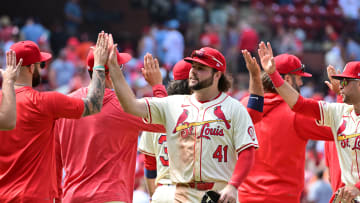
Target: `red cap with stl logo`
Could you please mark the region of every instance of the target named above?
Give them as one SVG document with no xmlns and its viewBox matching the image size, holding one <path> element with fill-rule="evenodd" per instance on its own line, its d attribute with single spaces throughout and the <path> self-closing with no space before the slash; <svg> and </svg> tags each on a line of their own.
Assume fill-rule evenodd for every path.
<svg viewBox="0 0 360 203">
<path fill-rule="evenodd" d="M 213 68 L 224 73 L 226 70 L 226 64 L 225 57 L 217 50 L 213 48 L 208 47 L 204 47 L 199 50 L 194 50 L 191 55 L 191 57 L 186 57 L 184 60 L 191 63 L 192 62 L 197 62 L 202 64 Z"/>
</svg>

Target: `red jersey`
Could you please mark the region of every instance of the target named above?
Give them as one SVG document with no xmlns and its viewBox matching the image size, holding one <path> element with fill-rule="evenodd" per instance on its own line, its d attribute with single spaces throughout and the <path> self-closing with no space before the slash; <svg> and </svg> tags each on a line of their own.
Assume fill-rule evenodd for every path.
<svg viewBox="0 0 360 203">
<path fill-rule="evenodd" d="M 315 120 L 295 113 L 291 110 L 284 100 L 278 94 L 270 93 L 265 93 L 264 98 L 264 106 L 263 117 L 261 121 L 255 124 L 255 128 L 260 147 L 256 150 L 254 166 L 239 189 L 239 199 L 241 203 L 254 202 L 279 202 L 298 203 L 300 200 L 300 195 L 304 188 L 304 178 L 305 156 L 306 144 L 308 139 L 320 140 L 334 140 L 330 128 L 317 126 Z M 242 104 L 247 104 L 248 96 L 242 100 Z"/>
<path fill-rule="evenodd" d="M 53 198 L 57 196 L 54 191 L 56 188 L 56 170 L 54 149 L 54 135 L 53 135 L 55 120 L 62 117 L 73 118 L 81 118 L 84 108 L 84 103 L 82 99 L 71 98 L 56 92 L 45 92 L 41 93 L 29 87 L 23 87 L 15 90 L 16 94 L 16 102 L 17 114 L 16 129 L 9 131 L 0 131 L 0 142 L 2 146 L 0 148 L 0 202 L 25 202 L 44 203 L 53 202 Z"/>
<path fill-rule="evenodd" d="M 126 113 L 122 109 L 120 104 L 114 92 L 109 89 L 105 89 L 103 105 L 101 112 L 95 115 L 76 120 L 64 119 L 57 120 L 57 130 L 59 137 L 61 156 L 59 164 L 65 169 L 65 174 L 63 190 L 63 203 L 74 202 L 98 202 L 117 201 L 132 202 L 134 183 L 136 160 L 138 138 L 140 131 L 165 132 L 164 126 L 145 124 L 142 119 Z M 81 88 L 69 96 L 79 98 L 86 96 L 88 88 Z M 59 170 L 58 178 L 61 179 L 61 170 Z"/>
<path fill-rule="evenodd" d="M 335 142 L 333 141 L 327 141 L 324 146 L 325 156 L 325 160 L 327 167 L 328 165 L 329 171 L 330 181 L 333 192 L 334 193 L 341 187 L 345 186 L 344 185 L 341 180 L 341 170 L 340 168 L 338 156 Z"/>
</svg>

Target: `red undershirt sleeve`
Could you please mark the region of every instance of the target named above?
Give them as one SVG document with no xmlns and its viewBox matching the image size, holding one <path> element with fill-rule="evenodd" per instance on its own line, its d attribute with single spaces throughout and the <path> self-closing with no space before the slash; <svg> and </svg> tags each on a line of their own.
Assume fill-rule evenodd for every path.
<svg viewBox="0 0 360 203">
<path fill-rule="evenodd" d="M 243 150 L 244 151 L 239 152 L 238 157 L 233 174 L 229 182 L 229 184 L 233 185 L 236 188 L 238 188 L 246 177 L 250 171 L 254 163 L 255 157 L 255 147 L 249 147 Z"/>
<path fill-rule="evenodd" d="M 311 99 L 309 99 L 303 98 L 300 94 L 299 97 L 296 103 L 293 107 L 292 109 L 293 111 L 309 117 L 315 118 L 317 120 L 321 120 L 320 110 L 318 101 Z"/>
<path fill-rule="evenodd" d="M 157 97 L 161 98 L 162 97 L 167 97 L 168 95 L 164 85 L 160 84 L 159 85 L 155 85 L 152 87 L 153 93 L 154 96 Z"/>
</svg>

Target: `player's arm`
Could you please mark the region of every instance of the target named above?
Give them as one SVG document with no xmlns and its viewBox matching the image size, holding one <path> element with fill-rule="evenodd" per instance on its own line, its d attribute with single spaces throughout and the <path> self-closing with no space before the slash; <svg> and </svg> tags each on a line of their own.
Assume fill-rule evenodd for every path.
<svg viewBox="0 0 360 203">
<path fill-rule="evenodd" d="M 221 192 L 220 191 L 221 196 L 219 200 L 219 202 L 233 202 L 234 197 L 236 203 L 236 193 L 238 188 L 246 177 L 250 171 L 254 164 L 255 156 L 255 147 L 251 146 L 239 152 L 238 157 L 233 174 L 229 182 Z"/>
<path fill-rule="evenodd" d="M 148 84 L 152 87 L 153 91 L 153 95 L 156 97 L 167 97 L 168 95 L 167 93 L 164 85 L 162 85 L 162 73 L 161 75 L 159 64 L 157 59 L 151 60 L 151 55 L 148 54 L 144 56 L 144 68 L 142 68 L 142 73 L 144 77 Z"/>
<path fill-rule="evenodd" d="M 107 64 L 109 67 L 110 76 L 112 80 L 115 91 L 115 92 L 120 103 L 125 112 L 129 113 L 136 116 L 144 118 L 145 117 L 147 117 L 147 109 L 146 105 L 147 105 L 144 100 L 138 100 L 127 83 L 120 67 L 117 61 L 116 54 L 117 43 L 112 48 Z"/>
<path fill-rule="evenodd" d="M 265 46 L 265 43 L 261 41 L 258 52 L 260 57 L 262 66 L 265 71 L 270 77 L 276 89 L 279 94 L 289 106 L 293 111 L 300 113 L 307 116 L 312 117 L 318 120 L 322 119 L 321 118 L 320 113 L 320 108 L 318 102 L 314 100 L 310 99 L 306 99 L 301 96 L 294 88 L 292 88 L 290 84 L 283 80 L 276 68 L 273 55 L 271 46 L 269 42 Z"/>
<path fill-rule="evenodd" d="M 82 115 L 83 117 L 91 115 L 100 112 L 103 104 L 103 100 L 105 84 L 105 69 L 104 65 L 105 65 L 108 58 L 109 54 L 108 44 L 109 36 L 102 31 L 98 36 L 96 47 L 93 47 L 94 59 L 94 66 L 92 76 L 92 78 L 87 96 L 87 97 L 83 99 L 84 103 L 84 110 Z"/>
<path fill-rule="evenodd" d="M 15 128 L 16 124 L 16 97 L 15 93 L 14 84 L 17 78 L 22 63 L 22 59 L 20 59 L 18 64 L 16 64 L 16 56 L 15 51 L 10 50 L 6 54 L 6 70 L 4 71 L 0 68 L 3 79 L 2 86 L 2 98 L 0 108 L 0 130 L 10 130 Z"/>
<path fill-rule="evenodd" d="M 147 190 L 149 193 L 150 197 L 152 196 L 156 189 L 155 180 L 157 176 L 156 158 L 154 156 L 146 155 L 145 153 L 145 158 L 144 162 L 145 166 L 144 171 L 145 175 L 144 176 L 145 181 Z"/>
<path fill-rule="evenodd" d="M 261 79 L 261 73 L 260 68 L 257 62 L 255 57 L 251 57 L 250 53 L 246 50 L 242 50 L 242 53 L 244 57 L 246 64 L 246 66 L 249 72 L 249 92 L 250 94 L 247 105 L 247 110 L 254 124 L 258 123 L 262 118 L 263 113 L 264 95 L 264 91 Z"/>
<path fill-rule="evenodd" d="M 55 203 L 61 203 L 62 201 L 62 177 L 63 167 L 61 154 L 61 150 L 59 134 L 58 125 L 59 120 L 56 122 L 54 130 L 55 134 L 55 155 L 56 167 L 56 171 L 57 187 L 58 195 L 55 199 Z"/>
</svg>

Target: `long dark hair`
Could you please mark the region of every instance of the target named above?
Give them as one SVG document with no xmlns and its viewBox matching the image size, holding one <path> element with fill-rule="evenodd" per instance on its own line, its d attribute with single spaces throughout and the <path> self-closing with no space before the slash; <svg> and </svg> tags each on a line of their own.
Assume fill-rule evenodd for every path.
<svg viewBox="0 0 360 203">
<path fill-rule="evenodd" d="M 190 95 L 191 93 L 191 91 L 188 85 L 188 79 L 184 79 L 186 80 L 174 80 L 170 81 L 167 87 L 168 96 L 169 95 Z"/>
</svg>

